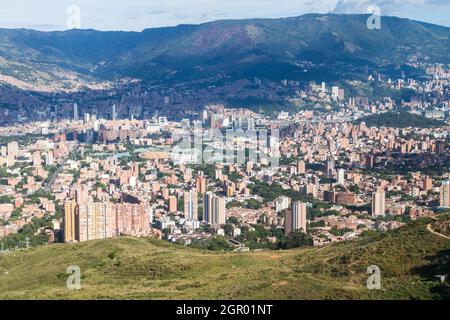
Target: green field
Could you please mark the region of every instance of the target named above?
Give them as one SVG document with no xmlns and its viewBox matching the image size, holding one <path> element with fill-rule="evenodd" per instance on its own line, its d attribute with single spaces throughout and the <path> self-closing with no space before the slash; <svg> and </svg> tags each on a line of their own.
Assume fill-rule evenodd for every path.
<svg viewBox="0 0 450 320">
<path fill-rule="evenodd" d="M 320 248 L 309 248 L 285 251 L 266 251 L 243 253 L 218 253 L 186 248 L 153 239 L 118 238 L 67 245 L 60 244 L 35 248 L 25 251 L 0 255 L 0 299 L 449 299 L 449 282 L 442 284 L 433 276 L 449 272 L 450 241 L 428 231 L 426 227 L 430 223 L 437 226 L 448 219 L 449 215 L 441 215 L 438 222 L 427 217 L 395 231 L 364 237 L 359 240 Z M 67 277 L 66 270 L 69 265 L 78 265 L 82 271 L 81 290 L 68 290 L 65 285 Z M 369 265 L 378 265 L 381 269 L 381 290 L 366 289 L 367 269 Z"/>
</svg>

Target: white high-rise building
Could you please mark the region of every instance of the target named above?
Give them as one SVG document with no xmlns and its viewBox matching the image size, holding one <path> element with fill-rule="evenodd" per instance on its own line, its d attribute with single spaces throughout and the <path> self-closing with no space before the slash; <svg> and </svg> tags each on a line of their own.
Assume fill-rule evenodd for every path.
<svg viewBox="0 0 450 320">
<path fill-rule="evenodd" d="M 303 230 L 306 234 L 307 230 L 307 210 L 306 203 L 296 202 L 292 204 L 292 230 Z"/>
<path fill-rule="evenodd" d="M 206 192 L 204 199 L 204 207 L 203 211 L 204 213 L 203 218 L 206 223 L 216 225 L 221 225 L 226 223 L 226 213 L 225 198 L 213 195 L 214 194 L 210 192 Z"/>
<path fill-rule="evenodd" d="M 288 197 L 284 196 L 280 196 L 275 200 L 275 204 L 276 212 L 278 213 L 283 211 L 284 210 L 289 208 L 291 203 L 291 199 Z"/>
<path fill-rule="evenodd" d="M 385 215 L 385 210 L 386 212 L 385 205 L 385 192 L 380 190 L 377 190 L 372 196 L 372 216 L 381 216 Z"/>
<path fill-rule="evenodd" d="M 338 170 L 338 174 L 337 183 L 343 185 L 345 182 L 345 170 L 341 168 L 339 169 Z"/>
<path fill-rule="evenodd" d="M 53 151 L 51 150 L 47 152 L 45 157 L 46 165 L 49 166 L 53 165 L 54 163 Z"/>
<path fill-rule="evenodd" d="M 73 108 L 73 119 L 76 121 L 80 120 L 79 119 L 78 108 L 77 103 L 74 103 Z"/>
<path fill-rule="evenodd" d="M 12 141 L 7 144 L 7 155 L 12 156 L 14 157 L 18 155 L 19 149 L 19 145 L 17 141 Z"/>
<path fill-rule="evenodd" d="M 333 86 L 332 89 L 332 98 L 338 98 L 339 94 L 339 87 L 337 86 Z"/>
<path fill-rule="evenodd" d="M 186 219 L 197 220 L 198 220 L 198 204 L 197 191 L 194 189 L 185 192 L 184 197 L 184 214 Z"/>
<path fill-rule="evenodd" d="M 112 109 L 111 116 L 113 121 L 117 120 L 116 119 L 116 105 L 114 104 L 112 105 Z"/>
<path fill-rule="evenodd" d="M 214 225 L 222 225 L 226 223 L 226 211 L 225 198 L 216 196 L 214 196 L 213 198 L 212 196 L 211 207 L 211 223 Z"/>
</svg>

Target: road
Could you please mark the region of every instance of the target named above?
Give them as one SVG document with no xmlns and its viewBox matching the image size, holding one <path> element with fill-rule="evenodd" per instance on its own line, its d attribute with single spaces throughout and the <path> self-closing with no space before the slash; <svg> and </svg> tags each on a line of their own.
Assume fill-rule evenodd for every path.
<svg viewBox="0 0 450 320">
<path fill-rule="evenodd" d="M 437 232 L 432 229 L 431 224 L 431 223 L 427 225 L 427 230 L 432 233 L 436 235 L 446 239 L 449 240 L 450 240 L 450 237 L 447 236 Z"/>
</svg>

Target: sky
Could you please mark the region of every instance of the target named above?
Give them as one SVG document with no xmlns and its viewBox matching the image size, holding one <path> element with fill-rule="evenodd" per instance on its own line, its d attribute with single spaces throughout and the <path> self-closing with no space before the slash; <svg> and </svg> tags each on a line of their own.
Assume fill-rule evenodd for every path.
<svg viewBox="0 0 450 320">
<path fill-rule="evenodd" d="M 221 0 L 98 0 L 0 0 L 0 28 L 26 28 L 46 31 L 65 30 L 75 27 L 86 29 L 140 31 L 146 28 L 178 25 L 179 24 L 196 24 L 215 20 L 230 19 L 259 18 L 273 18 L 297 16 L 309 13 L 367 13 L 367 8 L 374 5 L 380 8 L 381 15 L 397 16 L 441 25 L 450 26 L 450 0 Z"/>
</svg>

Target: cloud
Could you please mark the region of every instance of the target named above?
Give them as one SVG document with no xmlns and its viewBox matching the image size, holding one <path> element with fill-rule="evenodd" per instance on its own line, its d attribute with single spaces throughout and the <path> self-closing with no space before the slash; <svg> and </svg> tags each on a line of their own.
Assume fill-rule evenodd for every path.
<svg viewBox="0 0 450 320">
<path fill-rule="evenodd" d="M 403 11 L 406 7 L 417 6 L 423 6 L 426 4 L 427 0 L 339 0 L 334 8 L 333 13 L 367 13 L 367 9 L 371 6 L 377 6 L 381 9 L 381 13 L 384 15 L 397 14 Z M 442 0 L 440 0 L 433 0 L 438 2 Z"/>
<path fill-rule="evenodd" d="M 164 1 L 154 0 L 57 0 L 42 0 L 38 1 L 22 0 L 1 0 L 2 4 L 0 10 L 0 27 L 19 28 L 24 26 L 38 29 L 53 30 L 65 29 L 67 15 L 66 10 L 69 5 L 75 3 L 81 7 L 81 28 L 91 28 L 101 30 L 130 30 L 139 31 L 146 28 L 175 25 L 189 23 L 193 24 L 222 19 L 269 18 L 276 18 L 302 15 L 309 13 L 367 13 L 367 8 L 372 5 L 379 6 L 383 15 L 392 15 L 430 22 L 441 23 L 448 20 L 448 13 L 450 9 L 450 0 L 276 0 L 244 0 L 234 1 L 212 0 L 168 0 Z"/>
</svg>

